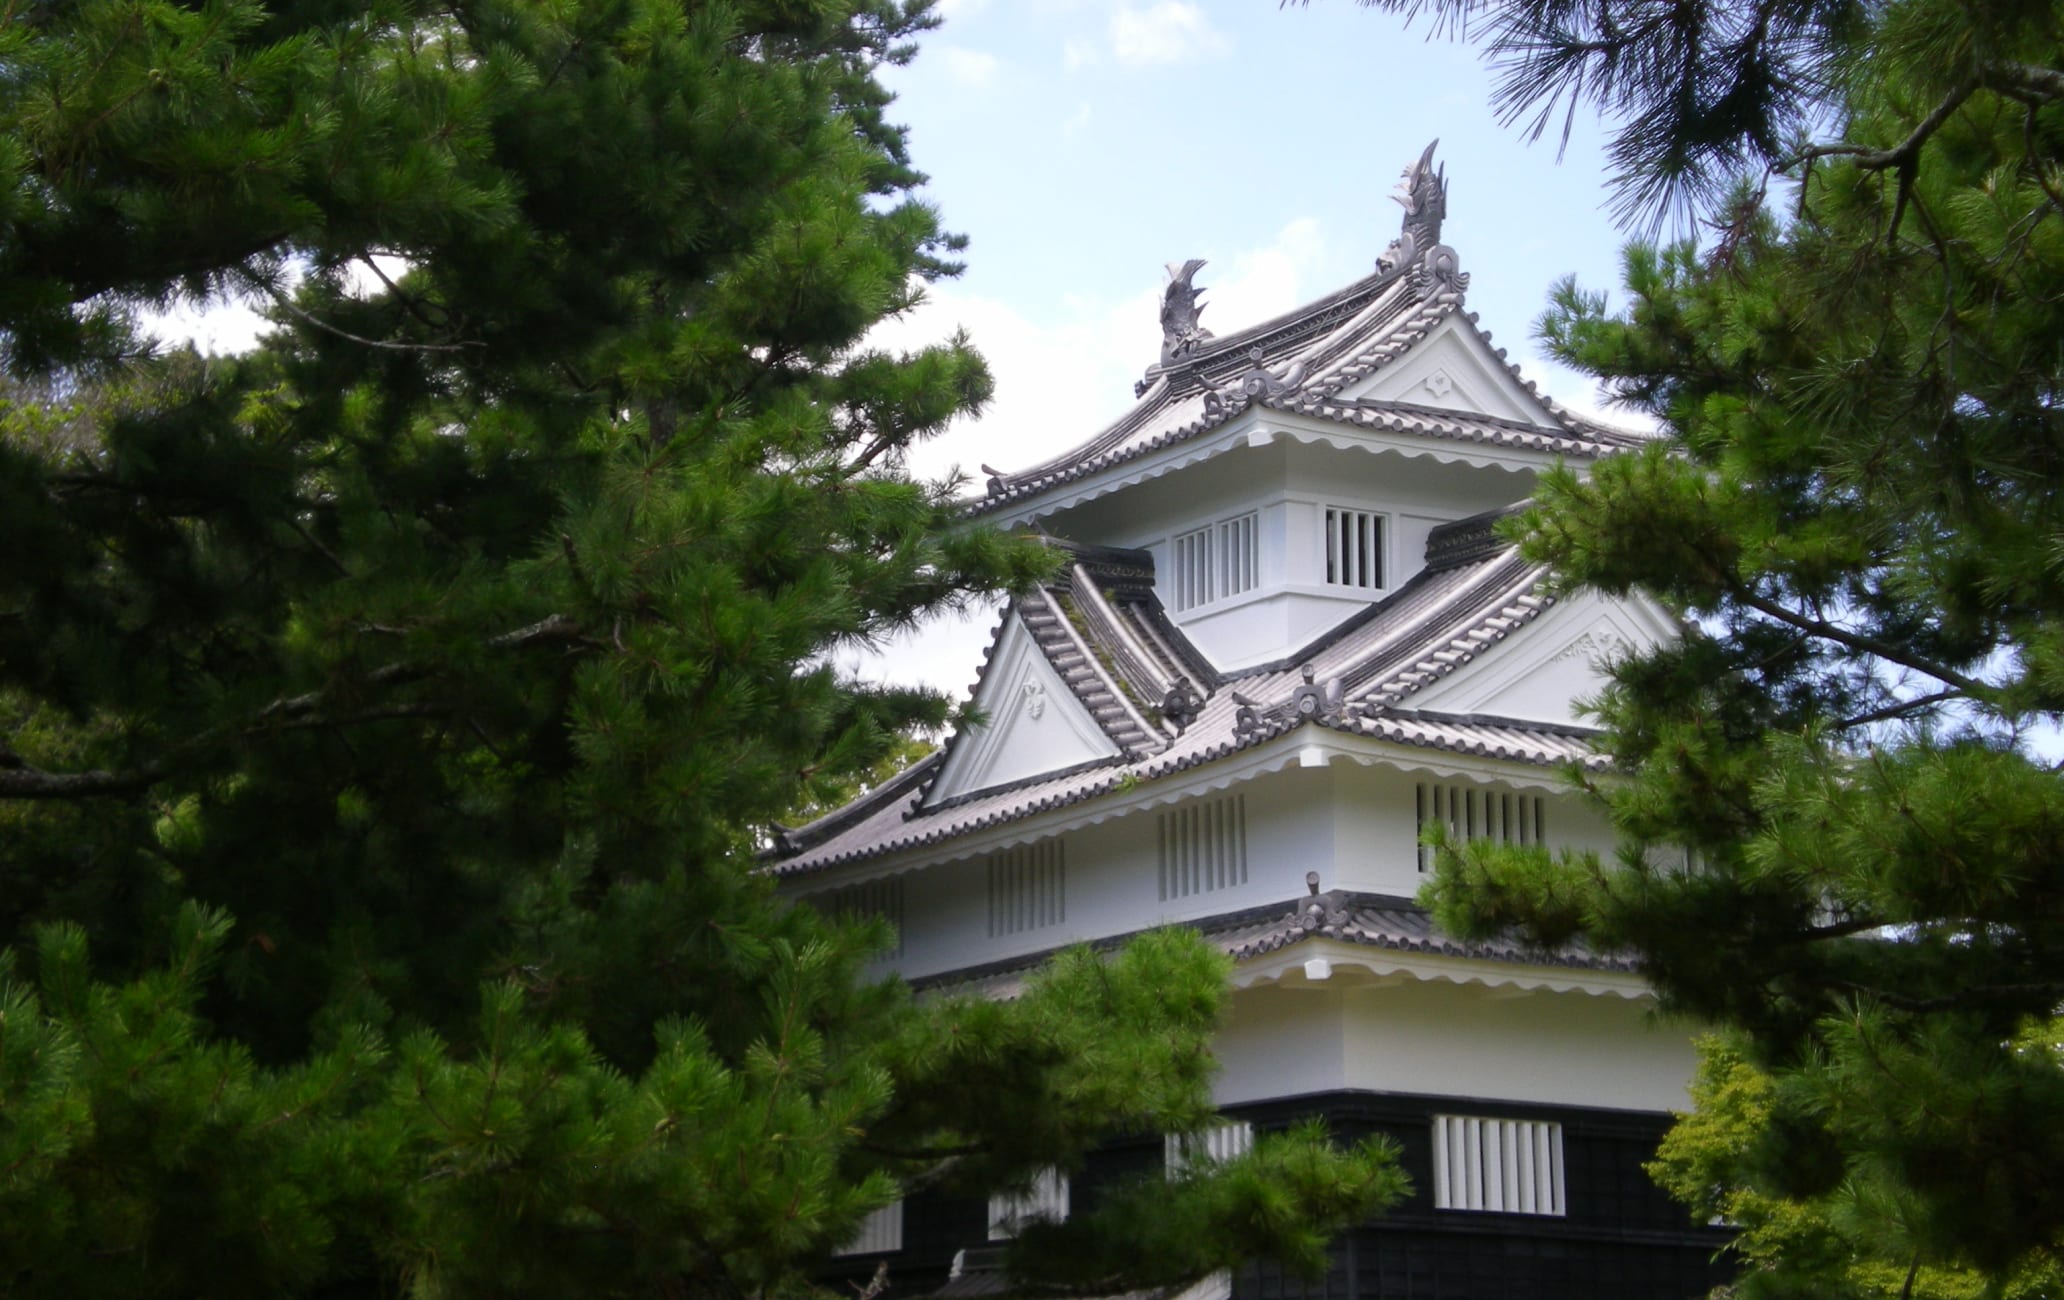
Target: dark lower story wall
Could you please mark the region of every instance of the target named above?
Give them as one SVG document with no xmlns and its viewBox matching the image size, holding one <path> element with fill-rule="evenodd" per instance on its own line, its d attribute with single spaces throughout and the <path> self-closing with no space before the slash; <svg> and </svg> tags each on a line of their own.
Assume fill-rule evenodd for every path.
<svg viewBox="0 0 2064 1300">
<path fill-rule="evenodd" d="M 1283 1099 L 1229 1110 L 1264 1134 L 1316 1114 L 1345 1142 L 1380 1134 L 1394 1139 L 1414 1187 L 1412 1197 L 1335 1242 L 1328 1272 L 1315 1280 L 1289 1276 L 1269 1266 L 1248 1266 L 1234 1279 L 1234 1300 L 1690 1300 L 1729 1280 L 1725 1232 L 1690 1222 L 1686 1211 L 1655 1187 L 1643 1169 L 1671 1120 L 1661 1115 L 1405 1095 L 1346 1092 Z M 1434 1116 L 1441 1114 L 1552 1121 L 1562 1125 L 1565 1215 L 1554 1217 L 1435 1209 L 1432 1139 Z M 932 1192 L 913 1196 L 905 1206 L 904 1249 L 892 1255 L 847 1257 L 831 1263 L 827 1282 L 864 1281 L 885 1258 L 890 1271 L 890 1300 L 915 1300 L 944 1284 L 955 1251 L 986 1244 L 986 1203 Z M 1101 1187 L 1161 1168 L 1161 1140 L 1144 1137 L 1110 1143 L 1071 1182 L 1071 1200 L 1079 1210 L 1092 1209 Z"/>
</svg>

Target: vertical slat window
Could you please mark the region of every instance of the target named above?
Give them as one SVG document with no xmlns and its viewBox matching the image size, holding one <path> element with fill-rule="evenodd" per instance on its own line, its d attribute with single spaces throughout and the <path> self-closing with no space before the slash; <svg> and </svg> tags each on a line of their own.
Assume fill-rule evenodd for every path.
<svg viewBox="0 0 2064 1300">
<path fill-rule="evenodd" d="M 1066 919 L 1066 880 L 1064 840 L 1051 840 L 997 851 L 988 857 L 988 935 L 996 937 L 1062 924 Z"/>
<path fill-rule="evenodd" d="M 1172 538 L 1170 560 L 1169 605 L 1177 613 L 1251 590 L 1259 586 L 1259 538 L 1258 515 L 1250 512 Z"/>
<path fill-rule="evenodd" d="M 880 916 L 895 929 L 896 937 L 891 948 L 883 954 L 888 957 L 903 956 L 904 900 L 903 878 L 891 877 L 878 880 L 859 882 L 814 896 L 811 901 L 826 915 L 842 917 L 861 916 Z"/>
<path fill-rule="evenodd" d="M 1041 1220 L 1064 1223 L 1069 1213 L 1069 1184 L 1066 1176 L 1057 1170 L 1047 1169 L 1036 1177 L 1031 1188 L 1023 1195 L 998 1195 L 989 1199 L 988 1240 L 995 1241 L 1012 1239 L 1030 1222 Z"/>
<path fill-rule="evenodd" d="M 903 1244 L 903 1200 L 898 1200 L 871 1213 L 863 1221 L 854 1238 L 834 1253 L 839 1256 L 847 1256 L 900 1251 Z"/>
<path fill-rule="evenodd" d="M 1211 554 L 1212 529 L 1206 528 L 1175 537 L 1172 544 L 1173 609 L 1182 611 L 1208 603 L 1215 598 Z"/>
<path fill-rule="evenodd" d="M 1328 584 L 1367 589 L 1382 589 L 1384 564 L 1382 516 L 1373 512 L 1339 507 L 1326 507 L 1325 515 L 1326 580 Z"/>
<path fill-rule="evenodd" d="M 1543 842 L 1545 825 L 1545 796 L 1456 784 L 1421 781 L 1416 788 L 1417 829 L 1422 837 L 1430 825 L 1442 825 L 1453 839 L 1488 839 L 1508 844 L 1529 845 Z M 1418 849 L 1418 870 L 1423 873 L 1432 870 L 1434 849 L 1422 843 Z"/>
<path fill-rule="evenodd" d="M 1240 594 L 1258 587 L 1258 515 L 1251 513 L 1221 522 L 1217 527 L 1218 532 L 1220 568 L 1219 597 Z"/>
<path fill-rule="evenodd" d="M 1228 1121 L 1196 1133 L 1168 1135 L 1165 1140 L 1165 1167 L 1172 1176 L 1201 1161 L 1225 1162 L 1244 1154 L 1252 1147 L 1254 1134 L 1251 1124 L 1243 1121 Z"/>
<path fill-rule="evenodd" d="M 1198 801 L 1161 812 L 1158 821 L 1159 890 L 1162 902 L 1243 886 L 1248 880 L 1247 839 L 1244 794 Z"/>
<path fill-rule="evenodd" d="M 1565 1216 L 1562 1127 L 1554 1122 L 1441 1115 L 1434 1117 L 1434 1200 L 1437 1209 L 1558 1216 Z"/>
</svg>

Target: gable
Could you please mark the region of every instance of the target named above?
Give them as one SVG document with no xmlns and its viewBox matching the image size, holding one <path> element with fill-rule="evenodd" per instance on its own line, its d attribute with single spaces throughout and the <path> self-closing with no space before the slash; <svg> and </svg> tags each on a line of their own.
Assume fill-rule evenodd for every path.
<svg viewBox="0 0 2064 1300">
<path fill-rule="evenodd" d="M 1337 396 L 1396 402 L 1462 411 L 1558 430 L 1562 424 L 1536 395 L 1510 371 L 1507 364 L 1461 313 L 1450 314 L 1403 354 L 1372 374 L 1343 388 Z"/>
<path fill-rule="evenodd" d="M 1004 625 L 972 700 L 987 721 L 959 732 L 927 798 L 927 804 L 1119 756 L 1120 751 L 1047 660 L 1014 608 L 1006 614 Z"/>
<path fill-rule="evenodd" d="M 1588 592 L 1563 598 L 1525 629 L 1501 641 L 1438 682 L 1405 698 L 1402 708 L 1512 719 L 1557 726 L 1589 726 L 1592 722 L 1578 713 L 1574 702 L 1595 695 L 1606 680 L 1598 665 L 1606 660 L 1664 643 L 1676 634 L 1668 616 L 1644 600 L 1614 600 Z"/>
</svg>

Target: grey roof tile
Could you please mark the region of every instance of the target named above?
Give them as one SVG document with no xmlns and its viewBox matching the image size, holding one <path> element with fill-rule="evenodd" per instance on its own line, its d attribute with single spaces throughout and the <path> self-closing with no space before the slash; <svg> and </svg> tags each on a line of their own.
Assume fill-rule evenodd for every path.
<svg viewBox="0 0 2064 1300">
<path fill-rule="evenodd" d="M 1494 536 L 1495 513 L 1438 528 L 1430 545 L 1442 558 L 1387 598 L 1346 620 L 1289 659 L 1208 681 L 1185 675 L 1201 697 L 1197 713 L 1179 729 L 1160 720 L 1156 741 L 1123 755 L 925 806 L 925 786 L 944 758 L 935 756 L 924 774 L 868 796 L 864 812 L 843 811 L 790 835 L 796 851 L 779 853 L 771 869 L 787 878 L 944 843 L 1137 785 L 1161 780 L 1262 743 L 1306 723 L 1390 743 L 1540 765 L 1595 760 L 1581 731 L 1510 719 L 1465 718 L 1404 710 L 1401 702 L 1539 616 L 1554 600 L 1542 590 L 1547 575 Z M 1141 607 L 1139 627 L 1152 626 L 1151 559 L 1141 552 L 1095 555 L 1067 570 L 1068 590 L 1080 594 L 1093 586 L 1107 602 Z M 1093 655 L 1079 665 L 1078 698 L 1099 700 L 1110 730 L 1138 725 L 1113 711 L 1126 692 L 1114 657 Z M 1055 645 L 1080 646 L 1058 635 L 1066 616 L 1049 603 L 1037 611 Z M 1119 581 L 1096 584 L 1093 568 L 1132 565 L 1130 590 Z M 1178 653 L 1155 671 L 1191 671 Z"/>
<path fill-rule="evenodd" d="M 1317 938 L 1394 952 L 1572 970 L 1638 973 L 1638 965 L 1623 955 L 1597 952 L 1579 943 L 1548 950 L 1531 947 L 1511 937 L 1467 941 L 1442 932 L 1428 911 L 1410 898 L 1348 891 L 1330 891 L 1298 899 L 1177 923 L 1196 932 L 1238 962 L 1252 961 Z M 1059 949 L 1048 949 L 910 981 L 914 989 L 935 994 L 977 990 L 998 980 L 1031 972 L 1048 962 Z M 1089 945 L 1093 950 L 1110 952 L 1145 932 L 1132 931 L 1097 939 Z"/>
<path fill-rule="evenodd" d="M 1547 423 L 1535 425 L 1404 403 L 1345 400 L 1337 394 L 1396 360 L 1447 318 L 1458 316 L 1487 341 L 1473 314 L 1462 311 L 1466 275 L 1452 282 L 1425 276 L 1408 267 L 1379 272 L 1267 322 L 1202 343 L 1192 353 L 1150 369 L 1133 409 L 1081 445 L 1040 464 L 991 477 L 987 496 L 968 503 L 970 514 L 985 514 L 1209 432 L 1254 405 L 1350 426 L 1488 446 L 1590 458 L 1644 442 L 1643 434 L 1614 429 L 1577 417 L 1544 397 L 1509 361 L 1506 370 L 1540 398 Z"/>
</svg>

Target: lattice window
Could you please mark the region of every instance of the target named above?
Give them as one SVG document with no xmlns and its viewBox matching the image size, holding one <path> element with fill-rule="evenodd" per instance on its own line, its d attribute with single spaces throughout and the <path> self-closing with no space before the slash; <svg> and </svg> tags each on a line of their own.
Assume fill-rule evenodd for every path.
<svg viewBox="0 0 2064 1300">
<path fill-rule="evenodd" d="M 1036 1220 L 1063 1222 L 1069 1215 L 1069 1182 L 1066 1175 L 1054 1169 L 1041 1171 L 1026 1194 L 992 1196 L 989 1203 L 988 1240 L 995 1241 L 1013 1238 L 1029 1223 Z"/>
<path fill-rule="evenodd" d="M 853 1238 L 833 1253 L 839 1256 L 846 1256 L 901 1251 L 903 1243 L 904 1202 L 899 1199 L 870 1213 L 864 1220 Z"/>
<path fill-rule="evenodd" d="M 901 876 L 858 882 L 813 896 L 811 900 L 824 914 L 832 916 L 880 916 L 893 927 L 896 935 L 892 947 L 883 954 L 889 957 L 903 956 L 904 888 Z"/>
<path fill-rule="evenodd" d="M 1194 802 L 1162 812 L 1158 818 L 1160 899 L 1167 901 L 1244 885 L 1248 879 L 1246 821 L 1243 794 Z"/>
<path fill-rule="evenodd" d="M 1175 537 L 1171 544 L 1171 576 L 1169 590 L 1171 608 L 1179 612 L 1251 590 L 1259 585 L 1259 533 L 1257 513 L 1250 512 Z"/>
<path fill-rule="evenodd" d="M 1165 1165 L 1170 1174 L 1176 1173 L 1201 1160 L 1221 1162 L 1236 1158 L 1251 1149 L 1254 1135 L 1251 1124 L 1244 1121 L 1228 1121 L 1192 1134 L 1170 1134 L 1165 1139 Z"/>
<path fill-rule="evenodd" d="M 1434 1117 L 1434 1200 L 1437 1209 L 1561 1216 L 1565 1214 L 1562 1126 L 1554 1122 L 1439 1115 Z"/>
<path fill-rule="evenodd" d="M 1384 541 L 1383 516 L 1371 511 L 1329 506 L 1325 512 L 1326 583 L 1334 585 L 1366 589 L 1381 589 L 1384 585 Z"/>
<path fill-rule="evenodd" d="M 1062 924 L 1066 919 L 1066 877 L 1063 841 L 1057 839 L 1000 850 L 989 855 L 987 863 L 988 887 L 988 933 L 991 938 Z"/>
<path fill-rule="evenodd" d="M 1258 514 L 1248 513 L 1216 524 L 1219 557 L 1220 597 L 1236 595 L 1257 588 L 1259 575 Z"/>
<path fill-rule="evenodd" d="M 1464 839 L 1486 838 L 1509 844 L 1529 845 L 1543 842 L 1545 826 L 1545 798 L 1539 795 L 1460 784 L 1422 782 L 1417 785 L 1417 825 L 1422 837 L 1428 825 L 1445 825 L 1451 838 Z M 1418 853 L 1418 869 L 1423 873 L 1432 869 L 1434 849 L 1421 843 Z"/>
</svg>

